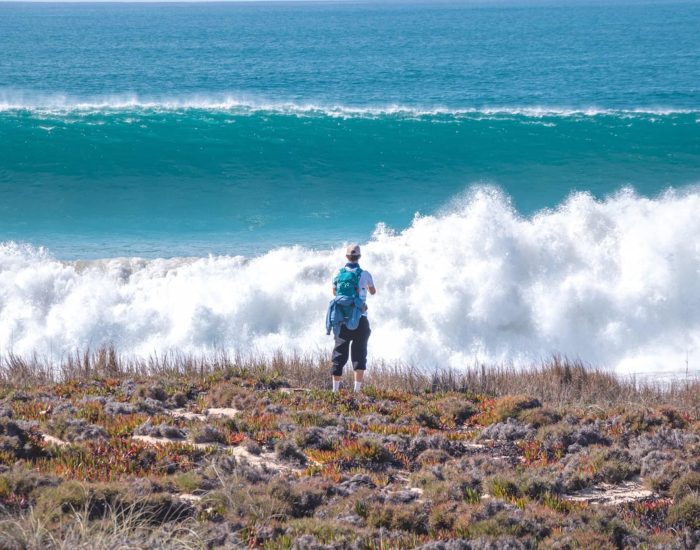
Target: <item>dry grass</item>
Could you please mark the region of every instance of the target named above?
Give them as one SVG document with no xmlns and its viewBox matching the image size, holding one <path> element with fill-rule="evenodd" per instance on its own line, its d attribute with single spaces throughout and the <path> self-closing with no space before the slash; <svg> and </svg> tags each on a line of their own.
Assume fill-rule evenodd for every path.
<svg viewBox="0 0 700 550">
<path fill-rule="evenodd" d="M 632 404 L 649 407 L 671 405 L 688 413 L 694 418 L 700 419 L 700 380 L 691 378 L 662 381 L 624 377 L 555 355 L 547 362 L 524 369 L 506 365 L 482 365 L 476 368 L 426 370 L 400 364 L 377 363 L 367 371 L 366 382 L 376 388 L 404 391 L 417 394 L 428 392 L 448 392 L 452 391 L 497 397 L 524 393 L 550 406 L 622 406 Z M 232 356 L 222 353 L 201 357 L 178 354 L 151 357 L 143 360 L 120 356 L 112 347 L 92 352 L 72 355 L 53 365 L 36 357 L 28 359 L 10 354 L 0 359 L 0 385 L 16 388 L 95 378 L 182 377 L 206 379 L 213 376 L 251 377 L 259 386 L 271 389 L 284 384 L 310 389 L 328 389 L 330 364 L 328 358 L 275 355 L 271 358 Z M 349 384 L 352 374 L 347 371 L 346 376 Z"/>
<path fill-rule="evenodd" d="M 90 512 L 87 508 L 73 510 L 68 517 L 61 521 L 47 521 L 47 516 L 31 508 L 21 515 L 0 520 L 0 547 L 9 550 L 111 550 L 117 548 L 169 548 L 181 550 L 202 549 L 207 547 L 206 540 L 197 530 L 197 522 L 193 520 L 179 522 L 174 528 L 172 524 L 160 525 L 151 525 L 140 507 L 136 504 L 128 507 L 109 509 L 101 521 L 91 521 Z"/>
</svg>

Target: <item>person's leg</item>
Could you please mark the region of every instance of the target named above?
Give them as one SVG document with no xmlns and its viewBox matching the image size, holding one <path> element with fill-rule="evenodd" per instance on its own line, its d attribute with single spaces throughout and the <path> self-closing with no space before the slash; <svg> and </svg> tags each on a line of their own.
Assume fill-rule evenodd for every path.
<svg viewBox="0 0 700 550">
<path fill-rule="evenodd" d="M 355 378 L 353 390 L 355 392 L 360 392 L 361 390 L 363 379 L 364 374 L 364 370 L 359 370 L 359 369 L 354 371 Z"/>
<path fill-rule="evenodd" d="M 335 392 L 339 391 L 340 383 L 342 379 L 343 369 L 348 359 L 350 347 L 350 339 L 346 327 L 342 326 L 339 333 L 335 338 L 335 342 L 332 359 L 332 371 L 333 391 Z"/>
<path fill-rule="evenodd" d="M 368 341 L 371 331 L 367 317 L 362 316 L 358 328 L 354 331 L 351 353 L 351 358 L 355 376 L 354 392 L 360 391 L 364 376 L 364 371 L 366 370 L 367 352 L 367 347 Z"/>
</svg>

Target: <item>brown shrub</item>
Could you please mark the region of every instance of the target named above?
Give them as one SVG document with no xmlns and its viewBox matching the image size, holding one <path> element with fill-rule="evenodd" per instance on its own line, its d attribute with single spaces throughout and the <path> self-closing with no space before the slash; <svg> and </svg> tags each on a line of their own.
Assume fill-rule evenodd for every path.
<svg viewBox="0 0 700 550">
<path fill-rule="evenodd" d="M 523 422 L 531 425 L 535 428 L 541 428 L 539 427 L 555 424 L 561 420 L 561 415 L 552 409 L 545 407 L 540 407 L 523 411 L 520 416 L 520 420 Z"/>
<path fill-rule="evenodd" d="M 461 425 L 472 416 L 478 413 L 478 408 L 475 403 L 466 399 L 462 394 L 458 396 L 448 396 L 436 402 L 435 405 L 441 415 L 449 419 L 457 425 Z"/>
<path fill-rule="evenodd" d="M 585 528 L 581 528 L 571 532 L 559 533 L 545 538 L 538 547 L 547 550 L 582 550 L 586 549 L 605 550 L 617 550 L 618 546 L 613 543 L 608 536 L 590 530 Z"/>
<path fill-rule="evenodd" d="M 39 444 L 40 437 L 31 424 L 23 421 L 12 420 L 6 417 L 0 417 L 0 462 L 5 462 L 12 464 L 16 459 L 27 458 L 36 458 L 43 455 L 43 451 Z"/>
<path fill-rule="evenodd" d="M 213 385 L 206 397 L 205 402 L 206 406 L 211 407 L 222 407 L 226 408 L 232 406 L 235 399 L 242 396 L 247 396 L 250 392 L 248 389 L 242 388 L 240 384 L 228 381 L 223 381 Z"/>
<path fill-rule="evenodd" d="M 438 449 L 427 449 L 418 456 L 416 460 L 421 466 L 429 466 L 444 463 L 451 458 L 445 451 Z"/>
<path fill-rule="evenodd" d="M 139 385 L 136 389 L 135 394 L 138 398 L 146 399 L 144 398 L 149 398 L 160 402 L 164 402 L 168 399 L 168 395 L 166 391 L 160 383 L 152 383 L 148 384 Z"/>
<path fill-rule="evenodd" d="M 105 429 L 98 425 L 91 424 L 81 419 L 74 419 L 63 416 L 52 418 L 47 427 L 50 433 L 63 440 L 73 442 L 79 442 L 100 439 L 107 439 L 108 435 Z"/>
<path fill-rule="evenodd" d="M 428 515 L 423 504 L 410 503 L 412 504 L 380 504 L 372 506 L 368 511 L 367 518 L 367 522 L 368 526 L 376 528 L 384 528 L 411 532 L 418 534 L 427 534 L 428 530 Z"/>
<path fill-rule="evenodd" d="M 494 423 L 503 422 L 510 418 L 518 419 L 521 413 L 526 410 L 536 408 L 541 406 L 540 401 L 535 398 L 523 395 L 509 395 L 494 400 L 490 405 L 478 418 L 479 423 L 483 425 L 489 425 Z"/>
<path fill-rule="evenodd" d="M 275 446 L 275 452 L 277 457 L 283 461 L 290 462 L 302 465 L 306 464 L 307 458 L 302 451 L 298 448 L 294 442 L 287 440 L 281 440 Z"/>
<path fill-rule="evenodd" d="M 194 427 L 191 431 L 192 440 L 196 443 L 212 443 L 227 444 L 227 438 L 223 431 L 214 426 L 203 424 Z"/>
<path fill-rule="evenodd" d="M 563 483 L 568 491 L 575 491 L 596 483 L 605 482 L 617 484 L 639 473 L 641 468 L 632 458 L 628 451 L 616 448 L 602 448 L 597 446 L 586 449 L 575 455 L 571 455 L 563 472 Z"/>
</svg>

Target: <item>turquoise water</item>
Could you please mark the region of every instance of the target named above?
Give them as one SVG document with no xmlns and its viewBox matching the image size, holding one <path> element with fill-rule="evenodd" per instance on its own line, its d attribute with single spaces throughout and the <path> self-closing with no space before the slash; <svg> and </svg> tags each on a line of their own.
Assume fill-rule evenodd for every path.
<svg viewBox="0 0 700 550">
<path fill-rule="evenodd" d="M 697 3 L 628 5 L 559 4 L 516 6 L 458 3 L 349 3 L 179 4 L 0 4 L 0 233 L 0 239 L 46 246 L 59 258 L 196 256 L 210 254 L 257 254 L 289 243 L 321 248 L 346 240 L 366 241 L 380 221 L 398 230 L 408 226 L 416 213 L 441 213 L 473 186 L 487 184 L 501 188 L 520 214 L 527 216 L 560 205 L 572 191 L 587 191 L 602 199 L 628 186 L 651 198 L 669 188 L 684 188 L 700 181 L 700 7 Z"/>
</svg>

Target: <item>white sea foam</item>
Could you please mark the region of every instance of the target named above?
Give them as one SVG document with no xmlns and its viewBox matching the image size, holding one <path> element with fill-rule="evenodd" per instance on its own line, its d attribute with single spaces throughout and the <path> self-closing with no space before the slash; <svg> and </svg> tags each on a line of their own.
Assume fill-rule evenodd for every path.
<svg viewBox="0 0 700 550">
<path fill-rule="evenodd" d="M 488 106 L 457 108 L 449 107 L 393 104 L 377 105 L 357 105 L 321 102 L 303 102 L 268 100 L 245 95 L 229 94 L 195 94 L 179 96 L 147 96 L 135 94 L 118 94 L 84 97 L 80 97 L 63 94 L 42 94 L 0 89 L 0 112 L 15 111 L 30 111 L 42 114 L 89 114 L 118 111 L 152 111 L 161 112 L 191 110 L 221 111 L 240 115 L 266 113 L 299 116 L 326 116 L 342 118 L 373 118 L 391 116 L 408 118 L 423 117 L 497 117 L 518 116 L 531 118 L 612 116 L 616 117 L 661 116 L 698 113 L 694 110 L 662 107 L 615 109 L 592 106 L 582 107 L 538 106 Z"/>
<path fill-rule="evenodd" d="M 556 210 L 543 211 L 528 219 L 520 217 L 498 191 L 481 187 L 458 199 L 440 215 L 417 217 L 409 228 L 396 234 L 380 225 L 371 240 L 363 245 L 363 266 L 374 274 L 378 294 L 368 299 L 373 332 L 370 345 L 372 360 L 401 361 L 423 366 L 472 365 L 477 361 L 525 364 L 559 353 L 622 372 L 669 371 L 685 368 L 686 354 L 692 371 L 700 362 L 700 192 L 696 189 L 670 192 L 654 199 L 641 198 L 628 190 L 601 202 L 585 194 L 574 194 Z M 202 355 L 223 349 L 233 353 L 312 352 L 328 351 L 332 343 L 322 327 L 333 273 L 343 259 L 342 249 L 314 251 L 298 247 L 276 249 L 256 258 L 222 257 L 159 260 L 115 259 L 66 263 L 54 259 L 44 250 L 7 243 L 0 245 L 0 353 L 34 354 L 55 359 L 77 350 L 113 344 L 123 353 L 142 356 L 173 351 Z"/>
</svg>

